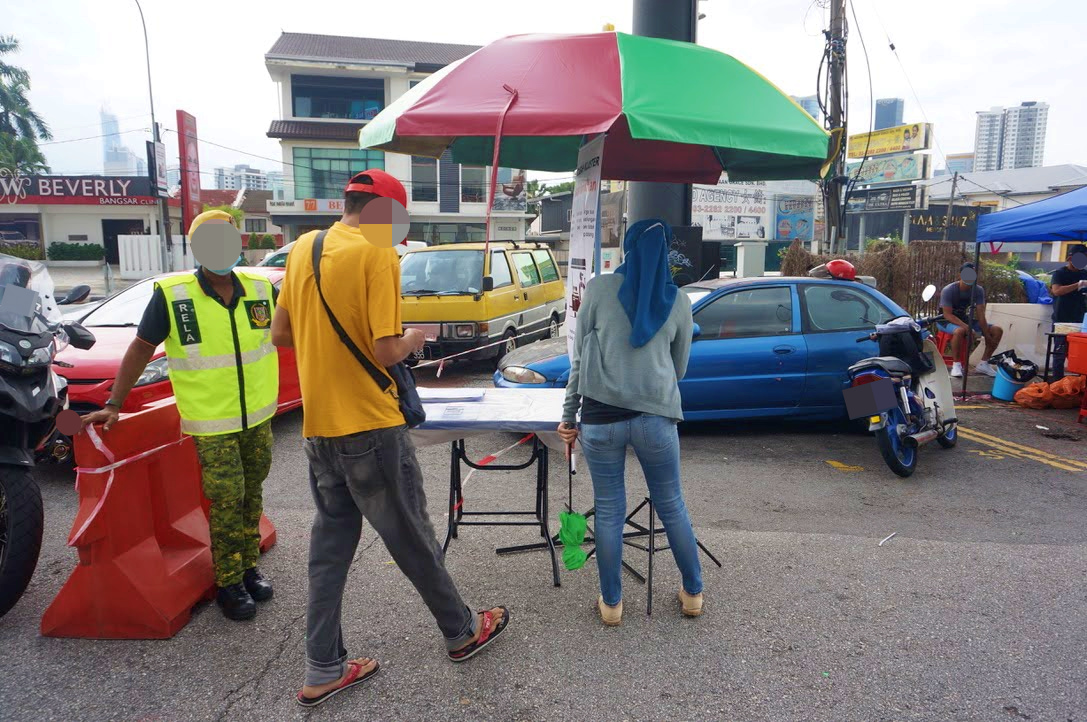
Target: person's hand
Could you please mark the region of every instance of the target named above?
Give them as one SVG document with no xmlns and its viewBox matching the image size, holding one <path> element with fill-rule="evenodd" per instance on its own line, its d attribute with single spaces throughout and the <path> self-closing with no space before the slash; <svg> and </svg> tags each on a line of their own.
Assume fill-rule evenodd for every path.
<svg viewBox="0 0 1087 722">
<path fill-rule="evenodd" d="M 1078 290 L 1082 291 L 1083 290 L 1087 287 L 1087 280 L 1079 280 L 1077 286 L 1078 284 Z"/>
<path fill-rule="evenodd" d="M 415 353 L 422 351 L 425 345 L 425 336 L 422 331 L 416 328 L 409 328 L 404 331 L 403 338 L 408 345 L 409 351 Z"/>
<path fill-rule="evenodd" d="M 84 428 L 93 424 L 102 424 L 104 431 L 109 431 L 114 423 L 119 419 L 119 410 L 112 406 L 107 406 L 102 409 L 83 416 L 82 421 Z"/>
<path fill-rule="evenodd" d="M 559 424 L 557 431 L 560 437 L 567 446 L 567 453 L 569 453 L 570 448 L 574 445 L 578 437 L 578 429 L 574 426 L 567 426 L 565 422 Z"/>
</svg>

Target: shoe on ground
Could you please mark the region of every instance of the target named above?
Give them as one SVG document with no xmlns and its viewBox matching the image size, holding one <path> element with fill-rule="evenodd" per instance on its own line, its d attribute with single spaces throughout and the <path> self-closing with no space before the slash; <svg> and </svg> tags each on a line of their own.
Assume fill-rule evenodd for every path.
<svg viewBox="0 0 1087 722">
<path fill-rule="evenodd" d="M 988 361 L 980 361 L 975 368 L 976 372 L 992 377 L 997 376 L 996 371 Z"/>
<path fill-rule="evenodd" d="M 246 590 L 253 599 L 257 602 L 262 602 L 270 600 L 273 596 L 274 592 L 271 584 L 264 578 L 256 567 L 244 571 L 243 578 L 243 584 Z"/>
<path fill-rule="evenodd" d="M 678 595 L 682 608 L 682 612 L 685 616 L 692 617 L 702 616 L 703 610 L 703 594 L 691 595 L 681 589 Z"/>
<path fill-rule="evenodd" d="M 607 626 L 620 626 L 623 610 L 623 604 L 621 600 L 616 606 L 607 605 L 604 601 L 602 595 L 598 599 L 598 609 L 603 623 Z"/>
<path fill-rule="evenodd" d="M 256 604 L 242 582 L 219 588 L 217 595 L 217 603 L 227 618 L 236 621 L 240 621 L 253 618 L 256 613 Z"/>
<path fill-rule="evenodd" d="M 950 376 L 956 378 L 961 378 L 963 375 L 963 370 L 961 362 L 954 362 L 950 372 Z"/>
</svg>

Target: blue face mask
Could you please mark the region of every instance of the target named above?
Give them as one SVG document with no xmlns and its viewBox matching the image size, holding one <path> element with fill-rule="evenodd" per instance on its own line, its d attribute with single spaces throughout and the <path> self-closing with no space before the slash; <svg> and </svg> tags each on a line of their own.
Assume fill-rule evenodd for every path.
<svg viewBox="0 0 1087 722">
<path fill-rule="evenodd" d="M 244 258 L 240 256 L 232 265 L 225 269 L 220 270 L 206 269 L 210 272 L 219 275 L 224 276 L 230 273 L 231 270 L 241 264 Z"/>
</svg>

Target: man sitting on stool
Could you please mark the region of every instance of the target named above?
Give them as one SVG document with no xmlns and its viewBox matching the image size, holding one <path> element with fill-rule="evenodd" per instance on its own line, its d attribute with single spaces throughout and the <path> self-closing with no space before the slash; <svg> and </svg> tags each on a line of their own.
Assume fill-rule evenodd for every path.
<svg viewBox="0 0 1087 722">
<path fill-rule="evenodd" d="M 973 263 L 967 263 L 962 266 L 960 280 L 947 285 L 941 292 L 940 304 L 944 319 L 937 322 L 940 330 L 952 334 L 952 355 L 954 360 L 950 376 L 958 378 L 964 375 L 961 361 L 963 344 L 967 342 L 969 310 L 972 296 L 975 303 L 975 312 L 974 331 L 982 335 L 986 341 L 982 360 L 976 367 L 976 372 L 994 377 L 996 373 L 989 363 L 989 359 L 999 344 L 1003 331 L 999 326 L 987 323 L 985 313 L 985 289 L 976 283 L 977 274 Z"/>
</svg>

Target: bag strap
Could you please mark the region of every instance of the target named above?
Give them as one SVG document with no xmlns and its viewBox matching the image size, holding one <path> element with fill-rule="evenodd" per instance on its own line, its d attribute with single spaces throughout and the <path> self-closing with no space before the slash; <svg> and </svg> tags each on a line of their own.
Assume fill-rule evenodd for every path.
<svg viewBox="0 0 1087 722">
<path fill-rule="evenodd" d="M 393 383 L 389 376 L 377 368 L 356 345 L 339 322 L 326 300 L 321 287 L 321 279 L 320 262 L 323 252 L 323 244 L 328 229 L 319 232 L 313 243 L 312 250 L 312 263 L 314 277 L 319 296 L 335 331 L 344 345 L 348 348 L 358 361 L 371 376 L 382 392 L 388 392 Z"/>
</svg>

